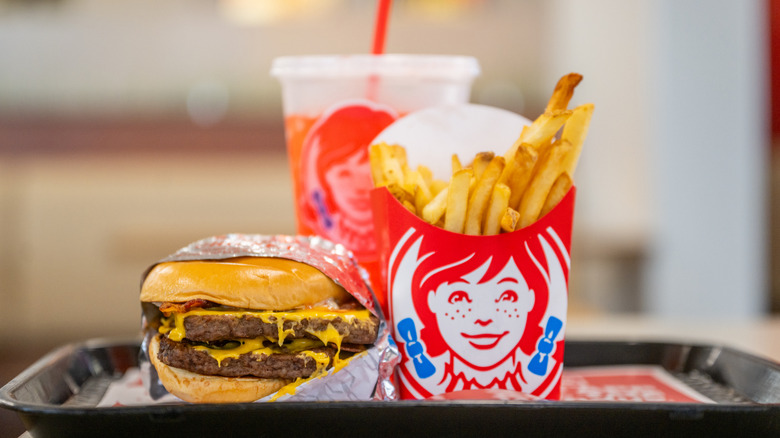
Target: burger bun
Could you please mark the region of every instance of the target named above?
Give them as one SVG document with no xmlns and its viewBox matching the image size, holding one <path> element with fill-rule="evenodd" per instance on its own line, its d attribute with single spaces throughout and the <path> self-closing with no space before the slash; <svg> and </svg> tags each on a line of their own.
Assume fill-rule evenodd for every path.
<svg viewBox="0 0 780 438">
<path fill-rule="evenodd" d="M 164 387 L 172 394 L 182 400 L 193 403 L 234 403 L 253 402 L 274 393 L 292 381 L 285 379 L 273 379 L 237 377 L 226 377 L 202 375 L 178 368 L 169 366 L 161 362 L 157 357 L 159 350 L 159 336 L 153 336 L 149 344 L 149 357 L 152 364 L 156 369 L 160 380 Z"/>
<path fill-rule="evenodd" d="M 299 262 L 281 258 L 259 257 L 237 257 L 219 260 L 163 262 L 153 267 L 144 280 L 140 296 L 141 302 L 186 302 L 190 300 L 201 299 L 236 308 L 259 310 L 281 311 L 320 304 L 328 301 L 340 304 L 353 298 L 348 292 L 315 267 Z"/>
</svg>

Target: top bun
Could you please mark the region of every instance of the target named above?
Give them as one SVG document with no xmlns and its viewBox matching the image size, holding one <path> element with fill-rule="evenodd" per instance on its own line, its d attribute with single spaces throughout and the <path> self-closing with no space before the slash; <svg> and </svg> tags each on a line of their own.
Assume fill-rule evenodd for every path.
<svg viewBox="0 0 780 438">
<path fill-rule="evenodd" d="M 144 302 L 184 302 L 195 299 L 202 299 L 232 307 L 259 310 L 285 310 L 314 305 L 329 300 L 339 303 L 350 299 L 351 295 L 319 270 L 307 264 L 287 259 L 263 257 L 238 257 L 221 260 L 182 261 L 159 263 L 149 273 L 142 284 L 140 300 Z"/>
</svg>

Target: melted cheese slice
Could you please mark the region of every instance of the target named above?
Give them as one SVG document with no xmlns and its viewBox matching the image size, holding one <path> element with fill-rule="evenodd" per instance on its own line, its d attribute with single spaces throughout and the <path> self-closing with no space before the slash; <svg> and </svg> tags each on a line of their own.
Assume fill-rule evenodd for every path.
<svg viewBox="0 0 780 438">
<path fill-rule="evenodd" d="M 329 320 L 339 318 L 350 323 L 370 320 L 370 313 L 367 309 L 342 311 L 323 307 L 310 309 L 286 311 L 259 311 L 207 309 L 194 309 L 185 313 L 176 313 L 164 319 L 159 332 L 167 335 L 172 340 L 178 342 L 187 337 L 183 319 L 189 316 L 218 315 L 228 315 L 236 318 L 249 317 L 259 318 L 265 323 L 276 324 L 278 329 L 278 342 L 269 346 L 266 338 L 244 339 L 237 339 L 238 345 L 231 348 L 214 348 L 204 345 L 193 346 L 195 349 L 206 352 L 220 364 L 226 359 L 249 353 L 256 355 L 288 354 L 309 357 L 316 362 L 316 370 L 309 378 L 299 378 L 281 389 L 271 400 L 286 394 L 294 394 L 298 386 L 310 380 L 324 375 L 331 360 L 326 353 L 310 351 L 311 349 L 332 343 L 336 345 L 337 351 L 333 358 L 334 372 L 340 371 L 352 358 L 343 359 L 339 357 L 343 336 L 330 324 L 323 330 L 306 330 L 320 341 L 309 339 L 293 339 L 285 343 L 287 336 L 293 334 L 293 330 L 284 330 L 283 326 L 285 321 L 299 322 L 306 319 L 320 318 Z"/>
<path fill-rule="evenodd" d="M 322 360 L 326 361 L 324 366 L 318 366 L 318 369 L 310 377 L 304 378 L 299 378 L 279 389 L 276 393 L 271 396 L 270 401 L 275 401 L 285 395 L 294 395 L 296 392 L 299 386 L 311 380 L 324 376 L 326 373 L 326 368 L 328 360 L 327 355 L 323 353 L 307 352 L 318 361 L 318 364 L 322 364 Z M 335 373 L 348 364 L 354 358 L 367 354 L 368 353 L 364 351 L 346 359 L 342 359 L 334 360 L 333 372 Z M 318 358 L 314 356 L 322 355 Z"/>
<path fill-rule="evenodd" d="M 223 360 L 230 358 L 236 358 L 241 355 L 248 353 L 256 355 L 290 354 L 301 353 L 300 355 L 313 356 L 306 350 L 322 346 L 322 344 L 314 340 L 308 339 L 296 339 L 281 347 L 275 345 L 265 346 L 263 338 L 257 338 L 237 341 L 239 345 L 232 348 L 214 348 L 203 345 L 197 345 L 192 348 L 207 353 L 221 364 Z M 329 362 L 327 354 L 319 353 L 325 355 L 325 367 Z M 318 363 L 318 368 L 322 361 L 315 358 Z"/>
</svg>

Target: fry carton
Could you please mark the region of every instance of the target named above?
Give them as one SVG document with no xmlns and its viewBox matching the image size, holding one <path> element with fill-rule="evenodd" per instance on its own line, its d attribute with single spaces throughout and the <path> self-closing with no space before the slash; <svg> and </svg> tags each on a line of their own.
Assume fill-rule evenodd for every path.
<svg viewBox="0 0 780 438">
<path fill-rule="evenodd" d="M 594 107 L 591 103 L 567 109 L 573 90 L 583 77 L 574 73 L 561 77 L 543 114 L 532 122 L 505 110 L 473 104 L 434 108 L 413 113 L 389 126 L 374 140 L 369 151 L 375 188 L 371 193 L 380 268 L 374 275 L 380 294 L 386 295 L 388 317 L 402 358 L 397 370 L 402 399 L 422 399 L 447 397 L 492 398 L 507 391 L 544 399 L 559 399 L 563 362 L 573 217 L 576 189 L 572 179 Z"/>
<path fill-rule="evenodd" d="M 512 390 L 547 399 L 559 399 L 564 349 L 572 221 L 576 189 L 572 188 L 557 206 L 537 222 L 517 231 L 491 236 L 471 236 L 450 232 L 429 224 L 410 212 L 383 187 L 372 191 L 372 203 L 376 225 L 382 270 L 389 301 L 389 318 L 402 358 L 397 370 L 401 399 L 423 399 L 442 394 L 463 391 L 486 390 L 483 394 L 490 398 L 488 390 Z"/>
</svg>

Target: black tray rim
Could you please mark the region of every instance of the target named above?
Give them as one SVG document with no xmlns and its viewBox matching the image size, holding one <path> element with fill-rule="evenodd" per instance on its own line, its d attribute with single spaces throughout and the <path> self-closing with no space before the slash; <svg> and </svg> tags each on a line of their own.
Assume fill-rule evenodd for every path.
<svg viewBox="0 0 780 438">
<path fill-rule="evenodd" d="M 613 408 L 637 411 L 678 411 L 682 409 L 701 412 L 753 412 L 776 411 L 780 415 L 780 403 L 758 403 L 740 404 L 718 403 L 639 402 L 583 401 L 561 401 L 545 400 L 533 401 L 511 400 L 446 400 L 349 401 L 317 402 L 250 403 L 218 404 L 191 404 L 187 403 L 112 407 L 98 407 L 68 406 L 26 402 L 13 398 L 12 393 L 38 373 L 44 370 L 56 360 L 82 349 L 97 349 L 121 347 L 125 346 L 135 348 L 140 346 L 141 339 L 137 337 L 123 338 L 94 338 L 57 347 L 41 357 L 0 389 L 0 406 L 20 413 L 51 416 L 68 415 L 88 416 L 93 415 L 147 414 L 174 413 L 180 414 L 210 411 L 253 411 L 287 409 L 294 410 L 317 409 L 343 409 L 373 407 L 387 408 L 394 406 L 399 408 L 443 406 L 482 407 L 510 406 L 514 409 L 528 410 L 543 409 L 574 409 L 579 410 Z M 588 344 L 615 347 L 663 347 L 708 348 L 721 350 L 780 372 L 780 364 L 763 357 L 728 346 L 718 344 L 690 343 L 673 340 L 637 340 L 603 339 L 594 340 L 573 337 L 566 340 L 566 346 L 577 344 L 584 345 Z"/>
</svg>

